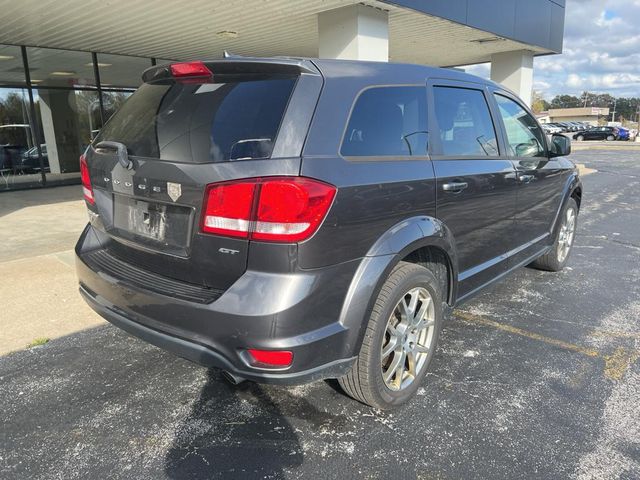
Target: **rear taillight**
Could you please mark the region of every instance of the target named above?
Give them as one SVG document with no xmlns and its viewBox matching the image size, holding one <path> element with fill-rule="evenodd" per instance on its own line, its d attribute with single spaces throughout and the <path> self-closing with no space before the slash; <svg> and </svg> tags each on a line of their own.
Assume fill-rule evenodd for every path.
<svg viewBox="0 0 640 480">
<path fill-rule="evenodd" d="M 94 195 L 92 187 L 89 172 L 85 156 L 84 154 L 80 156 L 80 170 L 83 195 L 86 201 L 93 205 L 95 204 Z"/>
<path fill-rule="evenodd" d="M 202 227 L 204 232 L 236 237 L 248 238 L 254 193 L 256 186 L 256 181 L 248 181 L 244 182 L 213 184 L 208 187 L 205 206 L 205 214 Z"/>
<path fill-rule="evenodd" d="M 206 193 L 202 228 L 202 232 L 264 241 L 279 242 L 298 242 L 309 238 L 319 227 L 330 207 L 336 192 L 336 187 L 312 179 L 300 177 L 271 177 L 258 179 L 248 179 L 208 185 Z"/>
<path fill-rule="evenodd" d="M 212 77 L 212 72 L 205 66 L 203 62 L 197 61 L 193 62 L 177 63 L 170 65 L 170 68 L 172 76 L 177 78 L 192 77 Z"/>
</svg>

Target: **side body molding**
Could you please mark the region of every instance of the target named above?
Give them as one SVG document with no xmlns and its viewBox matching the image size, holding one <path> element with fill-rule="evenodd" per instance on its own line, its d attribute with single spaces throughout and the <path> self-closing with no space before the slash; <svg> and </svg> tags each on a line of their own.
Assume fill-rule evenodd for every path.
<svg viewBox="0 0 640 480">
<path fill-rule="evenodd" d="M 339 321 L 349 333 L 342 358 L 357 356 L 365 331 L 369 314 L 384 282 L 395 265 L 412 252 L 420 248 L 428 246 L 438 247 L 446 253 L 449 259 L 453 280 L 450 299 L 455 300 L 457 269 L 457 257 L 452 234 L 442 222 L 432 217 L 424 216 L 417 216 L 406 219 L 392 227 L 380 237 L 362 260 L 351 283 L 341 310 Z"/>
</svg>

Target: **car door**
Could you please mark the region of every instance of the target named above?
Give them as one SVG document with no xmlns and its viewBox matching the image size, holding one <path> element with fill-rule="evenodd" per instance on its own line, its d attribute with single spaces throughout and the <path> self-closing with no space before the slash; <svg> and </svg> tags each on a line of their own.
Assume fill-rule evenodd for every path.
<svg viewBox="0 0 640 480">
<path fill-rule="evenodd" d="M 593 129 L 588 132 L 590 134 L 585 138 L 589 139 L 594 140 L 605 140 L 608 134 L 606 127 L 598 127 Z"/>
<path fill-rule="evenodd" d="M 512 265 L 528 263 L 552 242 L 551 231 L 553 221 L 560 205 L 564 185 L 570 173 L 566 160 L 559 158 L 550 158 L 545 135 L 535 118 L 516 97 L 505 91 L 494 90 L 493 95 L 499 114 L 501 128 L 506 149 L 515 169 L 518 186 L 515 219 L 515 233 L 518 243 L 512 254 Z"/>
<path fill-rule="evenodd" d="M 508 270 L 508 252 L 513 248 L 516 192 L 516 175 L 512 162 L 501 155 L 501 141 L 493 121 L 487 95 L 488 89 L 482 84 L 433 79 L 429 83 L 430 145 L 435 174 L 437 179 L 436 208 L 438 218 L 443 221 L 453 235 L 458 257 L 458 298 L 463 299 Z"/>
<path fill-rule="evenodd" d="M 593 128 L 588 131 L 584 134 L 585 140 L 593 140 L 598 139 L 600 135 L 599 128 Z"/>
</svg>

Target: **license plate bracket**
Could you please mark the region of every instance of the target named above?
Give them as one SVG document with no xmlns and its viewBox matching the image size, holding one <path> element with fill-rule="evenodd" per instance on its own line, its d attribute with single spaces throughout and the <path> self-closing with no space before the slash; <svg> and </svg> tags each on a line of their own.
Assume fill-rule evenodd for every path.
<svg viewBox="0 0 640 480">
<path fill-rule="evenodd" d="M 113 226 L 117 231 L 118 235 L 123 238 L 144 243 L 182 248 L 188 248 L 193 214 L 193 209 L 178 205 L 173 205 L 160 202 L 152 202 L 122 195 L 114 194 Z"/>
</svg>

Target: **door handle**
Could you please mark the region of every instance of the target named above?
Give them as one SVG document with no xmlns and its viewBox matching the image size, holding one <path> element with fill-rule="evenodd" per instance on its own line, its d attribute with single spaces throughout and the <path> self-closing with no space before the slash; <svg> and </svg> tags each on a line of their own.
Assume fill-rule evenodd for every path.
<svg viewBox="0 0 640 480">
<path fill-rule="evenodd" d="M 450 183 L 446 183 L 442 185 L 443 190 L 449 192 L 455 193 L 459 193 L 461 192 L 468 187 L 468 183 L 466 182 L 452 182 Z"/>
<path fill-rule="evenodd" d="M 520 183 L 527 184 L 531 182 L 531 181 L 535 179 L 535 176 L 530 174 L 519 174 L 518 176 L 518 180 Z"/>
</svg>

